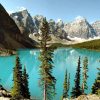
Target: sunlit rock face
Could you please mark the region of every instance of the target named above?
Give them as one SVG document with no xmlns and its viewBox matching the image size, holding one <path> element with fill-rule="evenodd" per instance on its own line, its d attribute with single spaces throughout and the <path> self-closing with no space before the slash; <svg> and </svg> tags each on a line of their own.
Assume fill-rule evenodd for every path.
<svg viewBox="0 0 100 100">
<path fill-rule="evenodd" d="M 34 28 L 34 32 L 38 32 L 40 28 L 41 24 L 43 21 L 43 20 L 45 17 L 41 15 L 35 15 L 37 16 L 33 16 Z"/>
<path fill-rule="evenodd" d="M 76 17 L 78 18 L 74 18 L 76 19 L 70 23 L 66 24 L 64 27 L 65 31 L 67 32 L 70 37 L 75 37 L 89 39 L 87 38 L 92 38 L 97 35 L 96 34 L 96 33 L 92 26 L 91 26 L 85 18 L 81 17 Z"/>
<path fill-rule="evenodd" d="M 57 37 L 64 39 L 68 38 L 67 37 L 67 33 L 64 31 L 63 27 L 64 29 L 64 24 L 62 20 L 58 20 L 56 23 L 53 19 L 49 19 L 51 20 L 48 20 L 48 22 L 50 29 L 50 34 L 52 34 Z M 33 17 L 34 25 L 35 25 L 34 28 L 34 32 L 38 32 L 42 22 L 45 17 L 41 15 L 37 15 Z"/>
<path fill-rule="evenodd" d="M 99 37 L 100 35 L 100 21 L 97 21 L 92 24 L 92 25 L 96 32 Z"/>
<path fill-rule="evenodd" d="M 26 9 L 15 13 L 10 14 L 11 17 L 15 22 L 19 28 L 22 34 L 25 34 L 23 35 L 27 37 L 29 34 L 29 33 L 33 33 L 34 31 L 34 25 L 33 20 L 31 16 Z"/>
<path fill-rule="evenodd" d="M 64 24 L 62 20 L 60 19 L 56 22 L 52 19 L 51 18 L 48 22 L 50 27 L 51 34 L 55 34 L 53 35 L 62 39 L 67 39 L 67 34 L 64 29 Z"/>
</svg>

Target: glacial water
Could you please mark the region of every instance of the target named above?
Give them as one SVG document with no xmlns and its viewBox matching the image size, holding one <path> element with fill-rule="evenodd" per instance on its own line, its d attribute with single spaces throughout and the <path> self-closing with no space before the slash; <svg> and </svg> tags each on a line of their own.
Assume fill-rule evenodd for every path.
<svg viewBox="0 0 100 100">
<path fill-rule="evenodd" d="M 71 76 L 70 83 L 70 92 L 74 85 L 74 81 L 76 70 L 77 62 L 79 55 L 81 58 L 81 63 L 84 63 L 82 62 L 85 56 L 87 56 L 89 60 L 89 66 L 88 64 L 89 69 L 88 76 L 89 74 L 88 83 L 88 90 L 85 92 L 90 93 L 91 91 L 91 87 L 96 77 L 97 73 L 97 67 L 99 67 L 100 69 L 100 61 L 99 63 L 100 57 L 100 52 L 85 50 L 76 49 L 68 48 L 61 48 L 54 51 L 54 59 L 53 57 L 54 65 L 55 67 L 53 71 L 53 75 L 55 76 L 57 80 L 56 87 L 56 96 L 54 100 L 60 100 L 60 99 L 62 95 L 63 88 L 63 84 L 65 72 L 66 68 L 67 69 Z M 21 62 L 24 67 L 25 64 L 28 73 L 29 75 L 29 86 L 32 98 L 33 97 L 39 98 L 38 99 L 38 100 L 42 100 L 41 91 L 41 90 L 39 86 L 39 82 L 38 81 L 40 76 L 39 75 L 39 69 L 40 61 L 38 59 L 39 54 L 39 50 L 35 50 L 35 49 L 33 50 L 19 50 L 18 53 L 21 60 Z M 0 57 L 0 76 L 1 82 L 0 82 L 6 89 L 11 90 L 11 89 L 13 85 L 13 68 L 15 64 L 15 56 L 11 56 L 7 57 Z M 82 64 L 81 65 L 82 67 Z"/>
</svg>

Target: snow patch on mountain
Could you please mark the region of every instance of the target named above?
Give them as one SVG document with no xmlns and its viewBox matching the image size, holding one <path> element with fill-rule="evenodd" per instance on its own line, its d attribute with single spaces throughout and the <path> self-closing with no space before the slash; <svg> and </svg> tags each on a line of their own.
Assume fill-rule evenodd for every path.
<svg viewBox="0 0 100 100">
<path fill-rule="evenodd" d="M 74 19 L 80 21 L 82 20 L 85 20 L 87 18 L 80 16 L 78 16 Z"/>
<path fill-rule="evenodd" d="M 61 22 L 63 20 L 61 19 L 57 19 L 57 23 Z"/>
</svg>

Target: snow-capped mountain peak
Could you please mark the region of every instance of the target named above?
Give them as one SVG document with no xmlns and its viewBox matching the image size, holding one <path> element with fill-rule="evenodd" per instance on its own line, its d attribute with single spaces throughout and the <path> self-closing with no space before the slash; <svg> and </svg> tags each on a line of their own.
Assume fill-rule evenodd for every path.
<svg viewBox="0 0 100 100">
<path fill-rule="evenodd" d="M 81 16 L 78 16 L 74 19 L 77 20 L 86 20 L 86 18 Z"/>
<path fill-rule="evenodd" d="M 72 23 L 72 24 L 77 23 L 87 22 L 86 18 L 85 18 L 81 16 L 77 16 Z"/>
</svg>

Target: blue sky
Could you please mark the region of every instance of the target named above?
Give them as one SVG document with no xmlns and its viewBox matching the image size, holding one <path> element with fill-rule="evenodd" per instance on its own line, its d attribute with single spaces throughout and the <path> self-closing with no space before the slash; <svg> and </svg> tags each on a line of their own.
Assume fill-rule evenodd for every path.
<svg viewBox="0 0 100 100">
<path fill-rule="evenodd" d="M 33 16 L 38 14 L 43 15 L 47 17 L 47 19 L 55 19 L 53 20 L 61 19 L 66 22 L 70 22 L 70 21 L 74 20 L 74 18 L 78 16 L 82 16 L 86 18 L 89 22 L 93 22 L 97 20 L 100 20 L 100 0 L 1 0 L 0 3 L 5 7 L 7 11 L 17 11 L 20 7 L 24 7 L 28 9 L 29 13 Z"/>
</svg>

